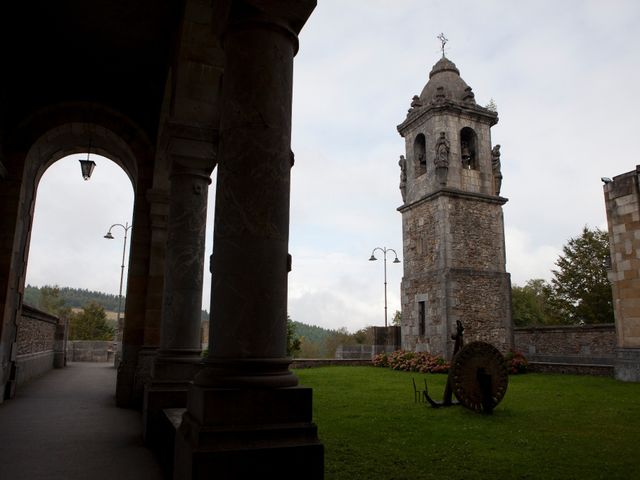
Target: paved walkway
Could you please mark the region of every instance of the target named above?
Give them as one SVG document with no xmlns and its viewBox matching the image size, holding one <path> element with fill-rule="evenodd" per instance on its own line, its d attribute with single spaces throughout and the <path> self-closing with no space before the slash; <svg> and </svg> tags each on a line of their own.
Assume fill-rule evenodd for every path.
<svg viewBox="0 0 640 480">
<path fill-rule="evenodd" d="M 141 419 L 138 411 L 116 408 L 115 403 L 115 386 L 116 372 L 112 364 L 96 363 L 71 363 L 64 369 L 54 370 L 18 389 L 16 397 L 0 405 L 0 479 L 5 480 L 120 480 L 129 479 L 162 480 L 162 473 L 150 450 L 144 447 L 141 436 Z"/>
</svg>

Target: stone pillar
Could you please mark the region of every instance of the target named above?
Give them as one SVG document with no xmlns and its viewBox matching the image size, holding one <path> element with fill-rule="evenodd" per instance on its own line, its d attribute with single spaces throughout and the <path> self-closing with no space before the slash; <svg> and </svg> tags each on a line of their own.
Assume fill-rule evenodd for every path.
<svg viewBox="0 0 640 480">
<path fill-rule="evenodd" d="M 225 61 L 223 81 L 214 244 L 211 268 L 213 272 L 209 354 L 189 393 L 187 409 L 176 437 L 175 478 L 246 478 L 265 474 L 279 478 L 298 478 L 303 470 L 305 478 L 323 478 L 323 448 L 318 439 L 315 425 L 311 421 L 311 389 L 296 386 L 298 380 L 288 369 L 291 359 L 286 356 L 287 276 L 290 265 L 288 251 L 290 172 L 293 157 L 290 149 L 293 58 L 297 50 L 297 34 L 315 6 L 315 1 L 279 1 L 237 0 L 217 2 L 217 13 L 228 15 L 225 20 L 219 16 Z"/>
<path fill-rule="evenodd" d="M 151 444 L 163 438 L 164 426 L 169 427 L 161 411 L 166 408 L 185 407 L 186 403 L 188 383 L 192 380 L 201 362 L 201 317 L 208 186 L 211 181 L 210 176 L 214 165 L 213 132 L 206 129 L 209 139 L 203 141 L 175 137 L 170 140 L 168 154 L 172 161 L 166 248 L 162 314 L 161 319 L 160 347 L 152 367 L 150 380 L 145 389 L 143 419 L 145 440 Z"/>
<path fill-rule="evenodd" d="M 67 361 L 66 352 L 68 329 L 68 319 L 58 319 L 54 334 L 54 353 L 53 368 L 65 368 Z"/>
<path fill-rule="evenodd" d="M 612 181 L 604 184 L 604 191 L 610 244 L 611 266 L 609 277 L 612 287 L 617 343 L 617 358 L 614 366 L 615 376 L 618 380 L 640 382 L 640 178 L 640 164 L 635 170 L 614 177 Z"/>
<path fill-rule="evenodd" d="M 144 345 L 144 334 L 146 315 L 146 292 L 149 268 L 148 270 L 150 230 L 148 222 L 148 203 L 141 192 L 135 197 L 127 277 L 126 300 L 124 311 L 125 322 L 122 337 L 122 357 L 118 367 L 118 372 L 116 388 L 116 402 L 118 406 L 140 408 L 143 400 L 143 389 L 139 377 L 145 373 L 140 370 L 139 357 Z M 145 192 L 149 187 L 139 180 L 136 191 Z"/>
</svg>

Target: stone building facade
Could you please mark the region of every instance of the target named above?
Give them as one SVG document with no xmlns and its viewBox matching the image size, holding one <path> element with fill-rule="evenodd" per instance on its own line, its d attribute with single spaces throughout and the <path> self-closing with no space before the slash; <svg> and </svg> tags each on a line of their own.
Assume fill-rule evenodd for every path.
<svg viewBox="0 0 640 480">
<path fill-rule="evenodd" d="M 450 336 L 455 331 L 456 321 L 463 321 L 466 339 L 488 341 L 504 351 L 513 345 L 510 299 L 510 277 L 505 268 L 504 229 L 502 207 L 508 199 L 501 197 L 500 145 L 492 147 L 490 128 L 498 122 L 498 114 L 494 111 L 477 105 L 471 88 L 462 79 L 455 64 L 443 56 L 434 66 L 420 96 L 414 96 L 406 118 L 397 128 L 406 143 L 406 156 L 400 156 L 401 177 L 400 184 L 403 204 L 398 210 L 402 213 L 403 233 L 404 273 L 402 284 L 402 348 L 450 356 L 452 347 Z"/>
<path fill-rule="evenodd" d="M 615 377 L 620 380 L 640 382 L 640 165 L 634 170 L 614 177 L 612 181 L 605 181 L 604 192 L 610 244 L 611 264 L 609 279 L 612 284 L 616 330 L 616 346 Z"/>
</svg>

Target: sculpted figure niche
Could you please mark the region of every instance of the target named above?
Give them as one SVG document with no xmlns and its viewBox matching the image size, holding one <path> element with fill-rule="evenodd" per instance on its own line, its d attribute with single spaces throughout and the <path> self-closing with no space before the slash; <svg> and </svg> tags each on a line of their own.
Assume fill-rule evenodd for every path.
<svg viewBox="0 0 640 480">
<path fill-rule="evenodd" d="M 403 202 L 407 201 L 406 200 L 406 182 L 407 178 L 406 171 L 406 160 L 404 155 L 400 155 L 400 158 L 398 163 L 400 167 L 401 171 L 400 176 L 400 183 L 399 187 L 400 189 Z"/>
<path fill-rule="evenodd" d="M 500 195 L 501 185 L 503 177 L 501 173 L 501 166 L 500 155 L 501 157 L 500 149 L 500 145 L 498 144 L 493 147 L 491 154 L 492 156 L 492 170 L 494 178 L 495 192 L 496 195 Z"/>
<path fill-rule="evenodd" d="M 446 137 L 446 132 L 440 132 L 440 135 L 436 143 L 435 150 L 436 154 L 434 160 L 436 167 L 436 176 L 439 183 L 444 186 L 447 183 L 447 179 L 449 162 L 450 144 Z"/>
</svg>

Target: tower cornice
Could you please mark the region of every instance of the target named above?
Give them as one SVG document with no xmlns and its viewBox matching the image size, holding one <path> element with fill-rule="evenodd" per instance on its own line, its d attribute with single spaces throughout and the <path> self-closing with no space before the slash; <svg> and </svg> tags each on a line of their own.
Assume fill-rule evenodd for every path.
<svg viewBox="0 0 640 480">
<path fill-rule="evenodd" d="M 508 202 L 507 198 L 499 196 L 488 195 L 480 193 L 464 191 L 457 189 L 444 187 L 425 196 L 416 201 L 398 207 L 397 210 L 402 213 L 423 203 L 434 200 L 443 196 L 455 198 L 470 199 L 470 200 L 479 201 L 491 204 L 496 204 L 502 206 Z"/>
<path fill-rule="evenodd" d="M 398 131 L 403 138 L 405 132 L 412 129 L 417 123 L 421 123 L 432 116 L 444 113 L 449 113 L 462 116 L 467 116 L 474 120 L 487 123 L 490 127 L 498 123 L 499 120 L 497 112 L 481 107 L 475 104 L 464 105 L 448 100 L 443 101 L 443 102 L 426 106 L 414 107 L 410 109 L 405 120 L 396 127 Z"/>
</svg>

